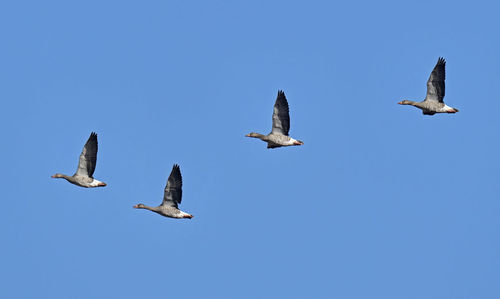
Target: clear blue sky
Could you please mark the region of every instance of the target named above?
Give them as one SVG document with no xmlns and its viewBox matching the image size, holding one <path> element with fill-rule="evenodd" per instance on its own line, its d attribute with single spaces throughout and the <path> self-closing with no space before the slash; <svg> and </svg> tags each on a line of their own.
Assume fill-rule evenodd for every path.
<svg viewBox="0 0 500 299">
<path fill-rule="evenodd" d="M 249 1 L 8 1 L 0 3 L 0 100 L 2 183 L 0 298 L 377 298 L 500 298 L 499 112 L 500 53 L 498 1 L 476 1 L 467 5 L 454 1 L 301 1 Z M 414 107 L 396 105 L 402 99 L 423 100 L 428 76 L 440 55 L 447 59 L 446 103 L 461 110 L 455 115 L 424 116 Z M 291 109 L 291 136 L 306 142 L 303 146 L 268 150 L 263 142 L 243 136 L 252 131 L 266 133 L 270 130 L 272 109 L 278 89 L 285 90 Z M 95 177 L 109 184 L 105 188 L 85 189 L 49 177 L 56 172 L 74 174 L 81 149 L 92 130 L 99 134 L 99 152 Z M 196 216 L 191 220 L 174 220 L 131 207 L 135 204 L 159 205 L 166 180 L 174 163 L 180 164 L 184 180 L 182 209 Z"/>
</svg>

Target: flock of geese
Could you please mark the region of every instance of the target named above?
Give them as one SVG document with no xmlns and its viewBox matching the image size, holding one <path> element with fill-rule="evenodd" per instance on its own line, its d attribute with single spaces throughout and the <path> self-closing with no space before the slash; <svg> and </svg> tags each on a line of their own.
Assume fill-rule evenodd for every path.
<svg viewBox="0 0 500 299">
<path fill-rule="evenodd" d="M 274 105 L 272 120 L 272 129 L 270 133 L 266 135 L 252 132 L 245 136 L 250 137 L 257 138 L 267 143 L 267 148 L 273 148 L 303 145 L 303 142 L 295 139 L 289 136 L 290 122 L 288 102 L 283 91 L 278 91 L 277 99 Z M 457 113 L 458 109 L 447 106 L 443 100 L 445 93 L 445 60 L 440 57 L 427 82 L 427 93 L 425 99 L 420 102 L 405 100 L 397 103 L 403 105 L 411 105 L 422 110 L 424 115 L 433 115 L 437 113 Z M 79 158 L 78 167 L 75 174 L 71 176 L 58 173 L 52 176 L 52 178 L 62 178 L 75 185 L 86 188 L 103 187 L 107 184 L 98 180 L 93 177 L 96 165 L 98 147 L 97 134 L 92 132 L 89 138 L 84 146 Z M 174 164 L 166 184 L 162 203 L 156 207 L 151 207 L 140 203 L 132 207 L 138 209 L 146 209 L 157 213 L 163 216 L 178 219 L 185 218 L 190 219 L 194 217 L 191 214 L 181 211 L 178 206 L 181 202 L 182 198 L 182 178 L 179 165 Z"/>
</svg>

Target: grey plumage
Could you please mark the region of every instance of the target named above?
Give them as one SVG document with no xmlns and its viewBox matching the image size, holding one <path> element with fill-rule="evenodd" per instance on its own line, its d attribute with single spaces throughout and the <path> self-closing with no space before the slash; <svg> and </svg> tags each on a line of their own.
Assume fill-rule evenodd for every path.
<svg viewBox="0 0 500 299">
<path fill-rule="evenodd" d="M 62 174 L 57 173 L 51 177 L 54 178 L 64 178 L 69 182 L 76 185 L 87 188 L 96 187 L 101 187 L 106 186 L 106 183 L 97 180 L 92 177 L 96 167 L 96 163 L 98 147 L 97 134 L 94 132 L 92 132 L 81 152 L 77 169 L 73 176 L 69 176 Z"/>
<path fill-rule="evenodd" d="M 94 132 L 92 132 L 82 150 L 79 160 L 78 169 L 77 167 L 76 175 L 85 176 L 92 178 L 95 170 L 96 164 L 98 147 L 97 134 Z"/>
<path fill-rule="evenodd" d="M 434 102 L 444 103 L 443 99 L 445 95 L 445 67 L 446 63 L 445 58 L 439 57 L 436 65 L 431 73 L 427 82 L 427 92 L 426 96 L 425 101 L 436 101 Z"/>
<path fill-rule="evenodd" d="M 163 216 L 173 218 L 186 218 L 190 219 L 194 216 L 178 209 L 178 205 L 182 202 L 182 178 L 179 165 L 174 164 L 171 172 L 167 180 L 166 185 L 164 189 L 164 195 L 162 203 L 158 207 L 153 207 L 147 206 L 141 203 L 134 206 L 134 208 L 139 209 L 146 209 L 157 213 Z"/>
<path fill-rule="evenodd" d="M 287 100 L 283 91 L 279 90 L 274 106 L 273 110 L 272 121 L 272 128 L 271 132 L 267 135 L 263 135 L 258 133 L 253 132 L 246 135 L 246 137 L 251 137 L 260 139 L 267 143 L 267 148 L 276 148 L 284 146 L 301 145 L 304 143 L 299 140 L 292 139 L 289 135 L 290 123 L 289 110 L 289 106 Z"/>
<path fill-rule="evenodd" d="M 164 196 L 162 204 L 163 205 L 171 206 L 177 208 L 179 203 L 181 203 L 182 199 L 182 178 L 179 165 L 175 164 L 174 165 L 171 172 L 166 184 L 164 191 Z"/>
<path fill-rule="evenodd" d="M 291 137 L 287 135 L 283 135 L 278 133 L 272 133 L 267 136 L 266 140 L 268 144 L 267 143 L 267 148 L 274 148 L 281 147 L 289 143 L 291 143 L 290 142 L 292 138 Z"/>
<path fill-rule="evenodd" d="M 427 82 L 427 91 L 425 99 L 421 102 L 417 102 L 408 100 L 404 100 L 398 103 L 402 105 L 411 105 L 420 109 L 424 115 L 433 115 L 437 113 L 455 113 L 459 111 L 458 109 L 447 106 L 444 102 L 445 90 L 445 69 L 446 63 L 445 58 L 439 57 L 436 65 L 431 73 Z"/>
<path fill-rule="evenodd" d="M 276 101 L 274 106 L 272 120 L 272 129 L 271 133 L 284 135 L 288 136 L 290 127 L 289 106 L 286 98 L 284 92 L 280 90 L 278 93 Z"/>
</svg>

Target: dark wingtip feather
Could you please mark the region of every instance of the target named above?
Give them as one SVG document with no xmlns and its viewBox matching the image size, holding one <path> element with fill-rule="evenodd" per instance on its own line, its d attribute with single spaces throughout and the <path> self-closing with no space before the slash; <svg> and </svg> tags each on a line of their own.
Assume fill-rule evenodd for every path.
<svg viewBox="0 0 500 299">
<path fill-rule="evenodd" d="M 180 170 L 180 166 L 178 164 L 174 164 L 172 170 L 172 172 L 171 173 L 178 177 L 182 183 L 182 176 Z"/>
<path fill-rule="evenodd" d="M 95 142 L 96 146 L 98 142 L 97 137 L 97 133 L 93 132 L 91 132 L 91 134 L 89 138 L 89 141 Z"/>
<path fill-rule="evenodd" d="M 439 57 L 438 60 L 437 64 L 440 65 L 444 65 L 446 64 L 446 60 L 442 57 Z"/>
<path fill-rule="evenodd" d="M 281 102 L 281 103 L 285 102 L 286 104 L 287 105 L 288 105 L 287 100 L 285 94 L 283 90 L 279 90 L 278 93 L 277 98 L 277 102 Z"/>
</svg>

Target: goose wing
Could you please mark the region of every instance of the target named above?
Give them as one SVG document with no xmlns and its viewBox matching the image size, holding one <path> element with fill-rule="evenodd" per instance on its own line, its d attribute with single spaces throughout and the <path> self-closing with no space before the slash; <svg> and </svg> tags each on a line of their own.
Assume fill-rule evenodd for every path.
<svg viewBox="0 0 500 299">
<path fill-rule="evenodd" d="M 445 95 L 445 66 L 446 62 L 444 58 L 439 57 L 438 61 L 436 65 L 431 73 L 429 78 L 427 82 L 427 92 L 425 100 L 428 101 L 433 101 L 441 103 L 444 103 L 443 99 Z"/>
<path fill-rule="evenodd" d="M 97 134 L 94 132 L 92 132 L 89 138 L 84 146 L 79 158 L 79 162 L 77 170 L 76 175 L 92 177 L 95 170 L 98 147 Z"/>
<path fill-rule="evenodd" d="M 179 165 L 174 164 L 171 172 L 166 184 L 164 191 L 164 196 L 163 200 L 162 205 L 165 205 L 177 208 L 181 202 L 182 198 L 182 178 Z"/>
<path fill-rule="evenodd" d="M 283 91 L 279 90 L 278 93 L 274 108 L 272 119 L 273 120 L 272 129 L 272 133 L 277 133 L 285 135 L 289 134 L 290 123 L 289 112 L 289 108 L 287 100 Z"/>
</svg>

